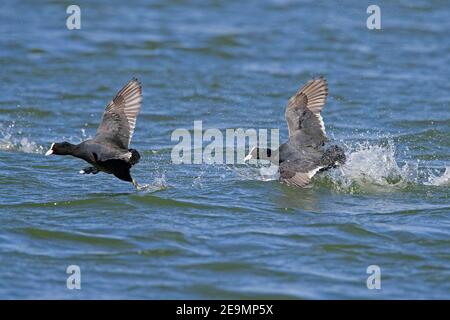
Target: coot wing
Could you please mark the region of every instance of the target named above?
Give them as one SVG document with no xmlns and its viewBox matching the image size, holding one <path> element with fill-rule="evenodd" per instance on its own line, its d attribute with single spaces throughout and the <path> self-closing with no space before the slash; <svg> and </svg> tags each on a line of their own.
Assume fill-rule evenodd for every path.
<svg viewBox="0 0 450 320">
<path fill-rule="evenodd" d="M 295 155 L 291 153 L 290 157 L 281 163 L 279 168 L 281 181 L 289 185 L 301 187 L 305 187 L 310 181 L 313 176 L 323 167 L 321 159 L 322 157 L 322 152 L 312 147 L 304 147 L 299 150 L 297 150 Z"/>
<path fill-rule="evenodd" d="M 328 90 L 327 83 L 324 78 L 318 78 L 309 81 L 293 96 L 289 99 L 285 114 L 285 116 L 288 126 L 290 141 L 298 145 L 321 146 L 327 140 L 323 120 L 320 113 L 326 101 Z"/>
<path fill-rule="evenodd" d="M 142 97 L 142 89 L 140 84 L 136 78 L 133 78 L 130 82 L 121 89 L 105 109 L 102 120 L 97 130 L 95 140 L 100 141 L 105 140 L 114 144 L 123 149 L 128 149 L 136 124 L 136 119 L 141 107 Z"/>
<path fill-rule="evenodd" d="M 281 164 L 279 169 L 280 173 L 280 180 L 290 186 L 304 187 L 310 183 L 311 179 L 322 167 L 312 163 L 306 163 L 302 160 L 291 162 L 284 162 Z"/>
</svg>

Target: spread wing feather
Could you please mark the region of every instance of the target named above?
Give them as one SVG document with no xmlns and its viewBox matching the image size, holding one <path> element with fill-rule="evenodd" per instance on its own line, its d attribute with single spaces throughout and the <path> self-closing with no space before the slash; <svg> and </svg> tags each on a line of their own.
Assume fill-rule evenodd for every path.
<svg viewBox="0 0 450 320">
<path fill-rule="evenodd" d="M 309 81 L 293 96 L 289 99 L 285 114 L 285 116 L 288 126 L 290 140 L 295 144 L 313 146 L 320 146 L 327 141 L 324 123 L 320 114 L 326 101 L 328 93 L 327 81 L 323 78 L 318 78 Z"/>
<path fill-rule="evenodd" d="M 136 78 L 133 79 L 121 89 L 107 106 L 105 109 L 102 120 L 97 130 L 96 137 L 98 139 L 103 139 L 113 143 L 122 148 L 127 149 L 128 147 L 135 129 L 137 116 L 140 110 L 142 101 L 142 87 Z"/>
</svg>

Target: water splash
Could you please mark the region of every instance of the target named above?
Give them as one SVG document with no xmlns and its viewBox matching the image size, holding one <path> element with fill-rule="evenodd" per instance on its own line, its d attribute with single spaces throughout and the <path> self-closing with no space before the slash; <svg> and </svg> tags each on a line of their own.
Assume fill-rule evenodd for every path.
<svg viewBox="0 0 450 320">
<path fill-rule="evenodd" d="M 165 189 L 168 187 L 165 176 L 164 172 L 160 177 L 155 177 L 154 182 L 152 186 L 160 190 Z"/>
<path fill-rule="evenodd" d="M 139 191 L 149 192 L 153 192 L 166 189 L 168 188 L 168 185 L 166 177 L 166 172 L 164 168 L 159 165 L 162 161 L 162 157 L 152 150 L 150 154 L 146 153 L 141 155 L 142 159 L 142 167 L 139 169 L 144 169 L 137 174 L 137 179 L 140 183 L 142 178 L 143 181 L 148 181 L 153 179 L 153 182 L 146 184 L 141 184 L 144 188 Z"/>
<path fill-rule="evenodd" d="M 278 167 L 269 163 L 268 161 L 264 161 L 260 160 L 256 166 L 249 165 L 243 166 L 234 166 L 230 167 L 233 172 L 242 180 L 248 180 L 269 181 L 278 180 L 279 176 Z"/>
<path fill-rule="evenodd" d="M 431 174 L 428 180 L 429 181 L 424 184 L 436 186 L 450 186 L 450 167 L 446 167 L 445 171 L 442 176 Z"/>
<path fill-rule="evenodd" d="M 395 147 L 392 141 L 388 141 L 387 145 L 373 145 L 368 142 L 359 143 L 354 146 L 346 146 L 347 150 L 346 152 L 347 158 L 345 165 L 337 169 L 328 171 L 324 176 L 336 189 L 345 191 L 369 190 L 374 189 L 378 191 L 387 191 L 404 188 L 410 185 L 418 183 L 418 162 L 406 162 L 402 165 L 396 160 L 395 153 Z"/>
<path fill-rule="evenodd" d="M 20 137 L 22 134 L 21 130 L 17 131 L 15 129 L 15 124 L 13 121 L 6 129 L 0 128 L 0 150 L 5 151 L 17 151 L 27 153 L 37 153 L 42 154 L 44 151 L 44 147 L 40 145 L 26 137 Z"/>
<path fill-rule="evenodd" d="M 154 182 L 151 184 L 141 184 L 139 189 L 138 190 L 138 191 L 148 193 L 150 193 L 167 189 L 167 186 L 166 181 L 164 176 L 162 177 L 155 178 Z"/>
</svg>

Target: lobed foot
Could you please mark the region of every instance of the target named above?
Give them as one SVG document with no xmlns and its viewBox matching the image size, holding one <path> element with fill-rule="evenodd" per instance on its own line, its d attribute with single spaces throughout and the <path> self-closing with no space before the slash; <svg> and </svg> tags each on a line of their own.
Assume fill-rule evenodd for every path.
<svg viewBox="0 0 450 320">
<path fill-rule="evenodd" d="M 142 185 L 138 184 L 136 180 L 134 179 L 132 179 L 132 183 L 135 188 L 139 191 L 147 189 L 150 186 L 146 184 Z"/>
</svg>

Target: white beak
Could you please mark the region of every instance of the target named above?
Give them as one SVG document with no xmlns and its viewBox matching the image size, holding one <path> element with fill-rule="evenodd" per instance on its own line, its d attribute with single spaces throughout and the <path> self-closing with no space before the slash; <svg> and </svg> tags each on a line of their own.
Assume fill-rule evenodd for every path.
<svg viewBox="0 0 450 320">
<path fill-rule="evenodd" d="M 248 161 L 252 159 L 252 155 L 251 154 L 247 155 L 244 159 L 244 162 Z"/>
<path fill-rule="evenodd" d="M 53 148 L 54 144 L 53 142 L 50 148 L 45 154 L 45 156 L 49 156 L 49 155 L 53 154 Z"/>
</svg>

